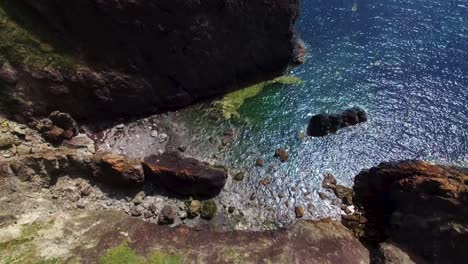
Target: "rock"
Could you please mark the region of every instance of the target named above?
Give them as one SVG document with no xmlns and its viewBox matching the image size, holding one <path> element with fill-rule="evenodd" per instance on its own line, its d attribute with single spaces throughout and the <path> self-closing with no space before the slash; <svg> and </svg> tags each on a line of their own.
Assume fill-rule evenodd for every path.
<svg viewBox="0 0 468 264">
<path fill-rule="evenodd" d="M 133 216 L 137 216 L 135 217 L 143 215 L 144 211 L 145 213 L 145 209 L 144 207 L 140 205 L 136 205 L 131 208 L 130 213 Z"/>
<path fill-rule="evenodd" d="M 59 143 L 63 140 L 62 135 L 64 131 L 62 128 L 55 126 L 53 126 L 51 130 L 48 131 L 43 134 L 46 139 L 50 141 L 55 143 Z"/>
<path fill-rule="evenodd" d="M 152 130 L 150 134 L 151 137 L 158 137 L 158 132 L 156 130 Z"/>
<path fill-rule="evenodd" d="M 13 136 L 2 134 L 0 134 L 0 150 L 8 149 L 12 147 L 14 147 L 13 146 L 15 142 L 15 138 Z"/>
<path fill-rule="evenodd" d="M 16 84 L 18 80 L 18 73 L 9 63 L 5 62 L 1 62 L 0 65 L 0 81 L 3 81 L 9 84 Z"/>
<path fill-rule="evenodd" d="M 180 152 L 185 152 L 187 149 L 187 147 L 185 146 L 179 146 L 178 149 Z"/>
<path fill-rule="evenodd" d="M 54 125 L 64 130 L 69 130 L 71 131 L 66 133 L 68 134 L 72 134 L 70 138 L 78 134 L 79 130 L 78 123 L 72 118 L 70 114 L 61 112 L 59 111 L 54 111 L 49 115 L 49 119 L 53 122 Z"/>
<path fill-rule="evenodd" d="M 313 116 L 310 120 L 307 130 L 307 135 L 315 137 L 322 137 L 332 133 L 336 133 L 340 129 L 360 123 L 365 122 L 368 120 L 366 111 L 360 108 L 354 107 L 344 111 L 344 112 L 338 115 L 324 114 L 324 113 Z"/>
<path fill-rule="evenodd" d="M 210 198 L 218 195 L 226 183 L 227 177 L 227 172 L 225 168 L 210 165 L 206 165 L 196 159 L 190 158 L 184 158 L 175 152 L 170 152 L 159 155 L 152 155 L 144 159 L 143 165 L 147 179 L 163 187 L 172 192 L 180 195 L 204 198 Z"/>
<path fill-rule="evenodd" d="M 300 206 L 296 206 L 295 209 L 295 214 L 296 218 L 301 218 L 303 217 L 305 213 L 305 209 L 304 208 Z"/>
<path fill-rule="evenodd" d="M 79 199 L 76 203 L 76 207 L 80 209 L 84 209 L 86 207 L 87 203 L 85 200 L 81 199 Z"/>
<path fill-rule="evenodd" d="M 333 189 L 335 194 L 344 204 L 348 205 L 352 205 L 353 201 L 353 190 L 350 188 L 340 185 L 335 185 L 337 186 Z"/>
<path fill-rule="evenodd" d="M 141 192 L 138 192 L 133 200 L 133 203 L 136 205 L 138 205 L 142 203 L 144 198 L 145 198 L 145 194 L 144 191 L 139 191 Z"/>
<path fill-rule="evenodd" d="M 285 149 L 280 148 L 275 151 L 275 157 L 276 157 L 282 162 L 286 162 L 288 160 L 289 156 L 289 155 Z"/>
<path fill-rule="evenodd" d="M 265 161 L 263 159 L 259 158 L 257 160 L 256 158 L 255 165 L 260 167 L 264 166 Z"/>
<path fill-rule="evenodd" d="M 324 192 L 318 192 L 319 197 L 323 200 L 328 200 L 330 198 L 328 194 Z"/>
<path fill-rule="evenodd" d="M 217 206 L 215 202 L 212 200 L 207 200 L 209 201 L 205 201 L 202 203 L 201 218 L 202 218 L 206 220 L 210 220 L 213 219 L 216 214 L 217 210 Z"/>
<path fill-rule="evenodd" d="M 243 180 L 245 177 L 245 173 L 243 172 L 239 172 L 234 175 L 234 180 L 237 181 L 243 181 Z"/>
<path fill-rule="evenodd" d="M 281 199 L 285 197 L 285 193 L 282 192 L 278 194 L 278 197 Z"/>
<path fill-rule="evenodd" d="M 76 136 L 69 140 L 64 141 L 63 145 L 69 147 L 69 148 L 78 149 L 85 148 L 89 150 L 90 152 L 94 152 L 95 148 L 94 143 L 95 142 L 91 139 L 85 134 L 80 134 Z"/>
<path fill-rule="evenodd" d="M 145 178 L 141 164 L 139 160 L 131 159 L 124 155 L 117 154 L 111 153 L 98 153 L 93 156 L 92 161 L 93 176 L 97 179 L 106 183 L 113 185 L 122 186 L 126 186 L 129 184 L 141 184 L 144 182 Z"/>
<path fill-rule="evenodd" d="M 259 181 L 261 185 L 262 184 L 263 186 L 267 186 L 271 184 L 272 180 L 272 178 L 270 177 L 266 177 L 264 178 Z"/>
<path fill-rule="evenodd" d="M 92 193 L 93 189 L 91 185 L 85 182 L 83 182 L 80 186 L 80 191 L 82 196 L 88 196 Z"/>
<path fill-rule="evenodd" d="M 337 182 L 334 176 L 330 173 L 325 173 L 324 176 L 324 178 L 322 182 L 322 187 L 325 189 L 331 189 L 331 190 L 335 189 Z"/>
<path fill-rule="evenodd" d="M 394 244 L 392 243 L 385 242 L 379 244 L 377 252 L 378 259 L 375 264 L 415 264 L 417 263 L 413 261 L 408 254 Z"/>
<path fill-rule="evenodd" d="M 144 211 L 144 214 L 143 215 L 145 219 L 148 219 L 153 217 L 153 213 L 150 211 Z"/>
<path fill-rule="evenodd" d="M 354 224 L 355 233 L 360 233 L 363 239 L 374 242 L 380 242 L 390 239 L 395 243 L 431 263 L 464 263 L 468 257 L 468 252 L 465 246 L 468 242 L 468 201 L 467 197 L 468 189 L 468 168 L 463 168 L 429 164 L 425 162 L 408 160 L 404 161 L 383 163 L 371 169 L 361 171 L 355 178 L 353 201 L 358 211 L 367 219 L 361 224 Z"/>
<path fill-rule="evenodd" d="M 228 209 L 228 213 L 232 214 L 233 212 L 234 214 L 235 208 L 234 206 L 233 206 L 229 206 Z"/>
<path fill-rule="evenodd" d="M 67 130 L 65 130 L 61 135 L 64 139 L 71 140 L 73 138 L 74 134 L 73 130 L 69 129 Z"/>
<path fill-rule="evenodd" d="M 235 129 L 233 128 L 228 128 L 230 129 L 226 129 L 223 134 L 225 136 L 234 137 L 235 135 Z"/>
<path fill-rule="evenodd" d="M 170 225 L 174 223 L 176 218 L 176 214 L 174 210 L 171 206 L 165 205 L 167 206 L 164 206 L 159 215 L 158 222 L 161 225 Z"/>
<path fill-rule="evenodd" d="M 222 146 L 228 146 L 232 144 L 234 140 L 234 138 L 230 136 L 224 136 L 222 140 Z"/>
<path fill-rule="evenodd" d="M 188 217 L 193 218 L 197 217 L 201 213 L 202 205 L 201 201 L 197 200 L 192 200 L 189 205 L 188 207 L 187 214 L 188 212 Z"/>
<path fill-rule="evenodd" d="M 48 118 L 42 118 L 38 123 L 36 127 L 37 130 L 42 133 L 51 130 L 54 126 L 53 121 Z"/>
<path fill-rule="evenodd" d="M 18 163 L 11 163 L 10 166 L 15 175 L 23 182 L 31 180 L 34 174 L 34 170 L 30 168 L 24 164 L 20 162 L 16 162 Z"/>
</svg>

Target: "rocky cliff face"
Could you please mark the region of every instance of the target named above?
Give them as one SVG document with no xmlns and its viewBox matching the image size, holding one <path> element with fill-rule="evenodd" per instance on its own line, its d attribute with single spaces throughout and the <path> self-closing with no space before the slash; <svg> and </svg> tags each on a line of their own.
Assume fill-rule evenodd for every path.
<svg viewBox="0 0 468 264">
<path fill-rule="evenodd" d="M 3 95 L 0 103 L 8 106 L 5 111 L 30 116 L 45 115 L 55 110 L 67 112 L 79 119 L 92 118 L 109 115 L 135 114 L 185 106 L 196 101 L 222 94 L 242 86 L 281 75 L 288 66 L 302 60 L 294 54 L 303 54 L 303 50 L 294 35 L 293 24 L 298 15 L 299 0 L 235 1 L 163 0 L 159 1 L 141 0 L 81 0 L 70 2 L 54 0 L 35 1 L 31 0 L 9 1 L 1 0 L 0 5 L 1 24 L 0 37 L 6 39 L 0 46 L 0 77 Z"/>
<path fill-rule="evenodd" d="M 404 161 L 400 162 L 383 163 L 376 167 L 363 171 L 355 177 L 354 202 L 362 213 L 359 220 L 348 226 L 355 227 L 362 239 L 373 242 L 381 242 L 388 239 L 431 263 L 465 263 L 468 258 L 468 254 L 465 246 L 468 242 L 468 170 L 463 168 L 433 165 L 420 161 Z M 356 228 L 356 222 L 360 223 L 361 228 Z"/>
</svg>

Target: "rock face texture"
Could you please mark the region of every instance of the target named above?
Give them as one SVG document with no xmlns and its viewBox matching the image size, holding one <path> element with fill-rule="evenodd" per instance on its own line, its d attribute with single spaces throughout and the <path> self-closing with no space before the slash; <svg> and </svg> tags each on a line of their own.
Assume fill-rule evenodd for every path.
<svg viewBox="0 0 468 264">
<path fill-rule="evenodd" d="M 206 165 L 195 159 L 191 158 L 183 158 L 174 152 L 169 153 L 164 153 L 160 155 L 152 155 L 144 159 L 143 166 L 147 180 L 152 181 L 158 185 L 167 189 L 174 193 L 185 196 L 192 196 L 204 198 L 211 198 L 219 194 L 226 182 L 227 178 L 227 171 L 223 168 Z"/>
<path fill-rule="evenodd" d="M 282 74 L 288 66 L 300 63 L 304 52 L 303 44 L 295 38 L 293 26 L 299 12 L 299 0 L 270 0 L 266 1 L 230 0 L 213 1 L 183 0 L 111 0 L 81 0 L 70 2 L 54 0 L 20 0 L 16 1 L 0 1 L 0 13 L 10 27 L 16 27 L 16 31 L 1 32 L 7 41 L 20 37 L 33 43 L 22 52 L 16 49 L 14 44 L 2 46 L 0 61 L 0 86 L 5 94 L 2 98 L 2 104 L 15 106 L 4 110 L 26 116 L 43 116 L 55 110 L 69 113 L 79 120 L 112 115 L 129 115 L 185 106 L 196 101 L 225 93 L 249 84 L 273 78 Z M 44 62 L 42 56 L 48 59 Z"/>
<path fill-rule="evenodd" d="M 361 234 L 364 239 L 380 242 L 389 238 L 395 243 L 402 246 L 432 263 L 465 263 L 468 258 L 466 247 L 468 239 L 468 169 L 433 165 L 420 161 L 402 161 L 404 162 L 383 163 L 369 170 L 363 171 L 355 177 L 354 196 L 354 202 L 363 213 L 364 221 L 364 229 Z"/>
</svg>

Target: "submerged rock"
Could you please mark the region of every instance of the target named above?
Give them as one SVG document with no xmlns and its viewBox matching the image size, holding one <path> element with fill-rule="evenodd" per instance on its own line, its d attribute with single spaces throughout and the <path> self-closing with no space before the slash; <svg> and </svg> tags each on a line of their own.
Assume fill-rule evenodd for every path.
<svg viewBox="0 0 468 264">
<path fill-rule="evenodd" d="M 307 130 L 307 135 L 315 137 L 321 137 L 325 136 L 329 134 L 336 133 L 340 129 L 358 124 L 359 123 L 365 122 L 368 120 L 367 113 L 362 109 L 357 107 L 353 107 L 344 111 L 344 112 L 338 115 L 328 114 L 323 113 L 311 117 Z"/>
<path fill-rule="evenodd" d="M 259 158 L 257 160 L 256 158 L 255 165 L 259 167 L 265 166 L 264 165 L 265 161 L 263 159 Z"/>
<path fill-rule="evenodd" d="M 189 196 L 205 198 L 210 198 L 218 195 L 226 183 L 227 175 L 225 168 L 210 165 L 206 165 L 196 159 L 190 158 L 183 158 L 177 153 L 171 152 L 158 155 L 152 155 L 144 159 L 143 165 L 147 179 L 162 187 L 174 193 L 185 196 Z"/>
<path fill-rule="evenodd" d="M 303 217 L 305 213 L 305 209 L 301 206 L 297 206 L 296 208 L 295 206 L 295 214 L 296 218 L 301 218 Z"/>
<path fill-rule="evenodd" d="M 280 148 L 275 151 L 275 157 L 277 157 L 281 162 L 285 162 L 289 159 L 289 155 L 287 151 L 284 149 Z"/>
</svg>

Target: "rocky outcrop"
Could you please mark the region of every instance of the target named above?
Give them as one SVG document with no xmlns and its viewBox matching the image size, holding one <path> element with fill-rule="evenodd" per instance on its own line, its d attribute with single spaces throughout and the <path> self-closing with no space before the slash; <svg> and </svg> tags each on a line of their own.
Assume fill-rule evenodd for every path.
<svg viewBox="0 0 468 264">
<path fill-rule="evenodd" d="M 135 159 L 131 159 L 127 156 L 118 154 L 110 153 L 98 153 L 93 156 L 91 166 L 93 169 L 93 176 L 100 181 L 116 186 L 117 185 L 123 186 L 134 185 L 142 184 L 145 180 L 145 178 L 140 160 Z"/>
<path fill-rule="evenodd" d="M 44 116 L 55 109 L 65 112 L 80 120 L 119 115 L 132 115 L 185 106 L 199 100 L 222 94 L 250 84 L 274 78 L 282 74 L 289 65 L 300 63 L 305 52 L 304 47 L 294 35 L 293 25 L 299 13 L 299 0 L 239 1 L 222 0 L 218 1 L 174 0 L 151 1 L 147 0 L 118 0 L 113 1 L 93 0 L 81 0 L 70 2 L 51 0 L 0 1 L 2 19 L 9 27 L 0 31 L 0 36 L 5 43 L 0 48 L 0 86 L 4 86 L 0 103 L 6 106 L 4 111 L 28 118 L 32 116 Z M 15 41 L 21 41 L 24 45 L 23 50 L 18 50 Z"/>
<path fill-rule="evenodd" d="M 468 258 L 466 247 L 468 239 L 468 169 L 464 168 L 432 165 L 421 161 L 404 161 L 400 162 L 383 163 L 376 167 L 363 171 L 356 176 L 354 188 L 354 201 L 362 215 L 355 217 L 354 222 L 346 218 L 345 223 L 356 231 L 365 240 L 377 243 L 389 239 L 417 255 L 432 263 L 464 263 Z"/>
<path fill-rule="evenodd" d="M 315 137 L 321 137 L 325 136 L 329 134 L 336 133 L 340 129 L 347 127 L 356 125 L 360 123 L 366 122 L 368 119 L 367 113 L 363 109 L 356 107 L 345 110 L 342 114 L 326 114 L 322 113 L 311 117 L 307 130 L 307 135 Z"/>
<path fill-rule="evenodd" d="M 225 168 L 207 165 L 193 158 L 182 158 L 176 151 L 159 155 L 153 155 L 145 158 L 143 164 L 144 171 L 148 181 L 151 181 L 164 188 L 174 193 L 184 196 L 191 196 L 205 198 L 210 198 L 218 195 L 226 183 L 227 177 L 227 172 Z"/>
</svg>

